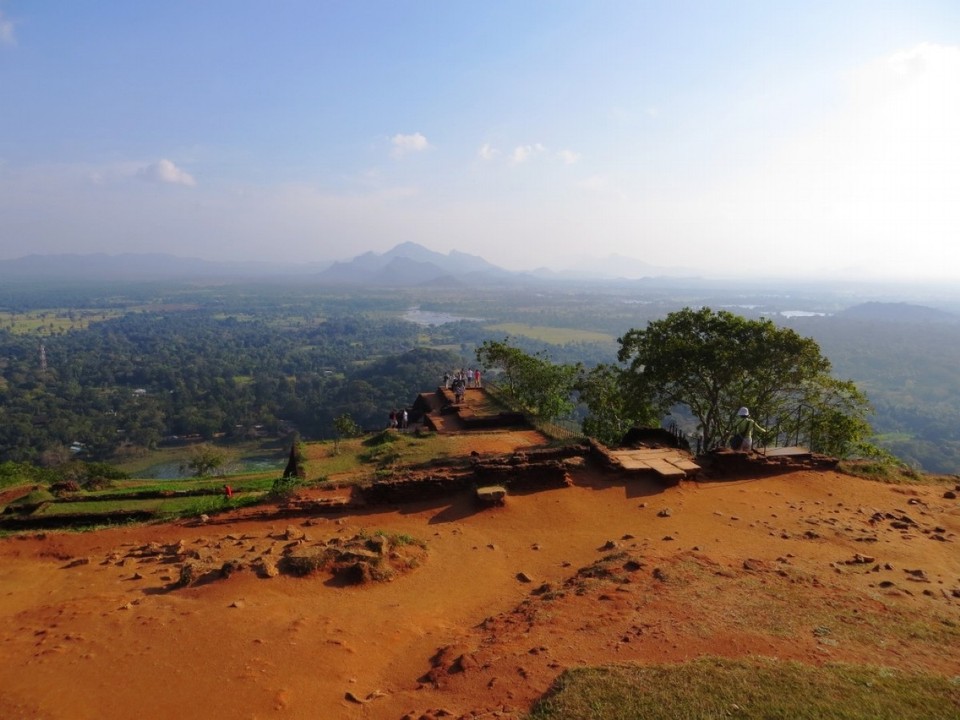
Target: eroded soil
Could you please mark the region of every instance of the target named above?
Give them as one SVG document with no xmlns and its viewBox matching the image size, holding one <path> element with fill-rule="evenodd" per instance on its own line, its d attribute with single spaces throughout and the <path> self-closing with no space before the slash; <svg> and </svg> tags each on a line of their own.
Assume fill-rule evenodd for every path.
<svg viewBox="0 0 960 720">
<path fill-rule="evenodd" d="M 77 534 L 51 533 L 0 540 L 0 718 L 321 718 L 520 717 L 565 667 L 599 663 L 681 661 L 702 655 L 772 656 L 814 663 L 842 660 L 960 675 L 960 505 L 933 486 L 901 487 L 877 484 L 830 472 L 798 472 L 765 479 L 689 482 L 665 490 L 653 481 L 617 477 L 587 466 L 571 469 L 572 487 L 508 496 L 505 507 L 478 509 L 467 493 L 448 499 L 309 518 L 260 523 L 240 514 L 203 525 L 183 522 Z M 301 577 L 255 572 L 252 560 L 282 552 L 288 542 L 329 543 L 379 532 L 424 540 L 425 556 L 389 581 L 347 585 L 323 570 Z M 241 570 L 185 586 L 177 584 L 184 551 L 219 560 L 235 557 Z"/>
</svg>

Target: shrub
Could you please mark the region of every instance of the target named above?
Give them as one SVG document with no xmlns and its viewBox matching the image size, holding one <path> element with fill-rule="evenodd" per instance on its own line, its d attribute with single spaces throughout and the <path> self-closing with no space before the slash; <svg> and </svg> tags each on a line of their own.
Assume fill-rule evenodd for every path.
<svg viewBox="0 0 960 720">
<path fill-rule="evenodd" d="M 298 489 L 305 486 L 306 482 L 301 478 L 296 476 L 280 477 L 274 480 L 268 495 L 271 499 L 280 499 L 289 497 Z"/>
<path fill-rule="evenodd" d="M 57 497 L 79 492 L 81 488 L 80 484 L 75 480 L 66 480 L 54 483 L 50 487 L 50 492 Z"/>
</svg>

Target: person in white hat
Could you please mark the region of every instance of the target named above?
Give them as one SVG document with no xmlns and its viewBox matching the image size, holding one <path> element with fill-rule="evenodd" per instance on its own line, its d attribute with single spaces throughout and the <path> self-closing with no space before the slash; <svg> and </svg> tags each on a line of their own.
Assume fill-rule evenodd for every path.
<svg viewBox="0 0 960 720">
<path fill-rule="evenodd" d="M 737 414 L 739 418 L 735 426 L 736 432 L 735 438 L 740 437 L 739 447 L 732 443 L 733 448 L 745 452 L 750 452 L 752 449 L 752 441 L 754 428 L 761 433 L 768 432 L 751 418 L 747 407 L 741 407 Z"/>
</svg>

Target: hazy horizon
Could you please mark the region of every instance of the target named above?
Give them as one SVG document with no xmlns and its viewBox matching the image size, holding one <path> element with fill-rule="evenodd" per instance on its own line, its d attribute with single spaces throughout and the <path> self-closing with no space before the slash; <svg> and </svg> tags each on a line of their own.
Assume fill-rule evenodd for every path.
<svg viewBox="0 0 960 720">
<path fill-rule="evenodd" d="M 333 3 L 170 2 L 77 4 L 0 1 L 0 259 L 59 253 L 162 253 L 213 260 L 331 263 L 411 241 L 442 253 L 460 249 L 509 270 L 582 268 L 611 255 L 712 276 L 754 276 L 911 282 L 960 280 L 960 133 L 960 6 L 952 2 L 670 3 L 643 2 Z"/>
</svg>

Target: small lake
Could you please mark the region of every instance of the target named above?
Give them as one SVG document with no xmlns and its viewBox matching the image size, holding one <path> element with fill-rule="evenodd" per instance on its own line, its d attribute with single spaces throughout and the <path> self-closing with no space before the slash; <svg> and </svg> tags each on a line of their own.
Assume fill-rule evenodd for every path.
<svg viewBox="0 0 960 720">
<path fill-rule="evenodd" d="M 264 457 L 250 457 L 229 462 L 220 468 L 215 474 L 234 474 L 275 470 L 279 471 L 283 469 L 287 462 L 286 458 Z M 185 473 L 181 472 L 181 461 L 170 461 L 150 466 L 142 471 L 134 474 L 136 478 L 163 480 L 175 480 L 187 478 L 193 476 L 189 471 Z"/>
<path fill-rule="evenodd" d="M 780 315 L 788 318 L 807 317 L 823 317 L 828 315 L 829 313 L 798 310 L 787 310 L 778 312 Z"/>
<path fill-rule="evenodd" d="M 433 326 L 462 321 L 482 321 L 482 319 L 456 315 L 447 313 L 421 310 L 418 306 L 409 309 L 403 314 L 402 319 L 415 323 L 422 326 Z"/>
</svg>

